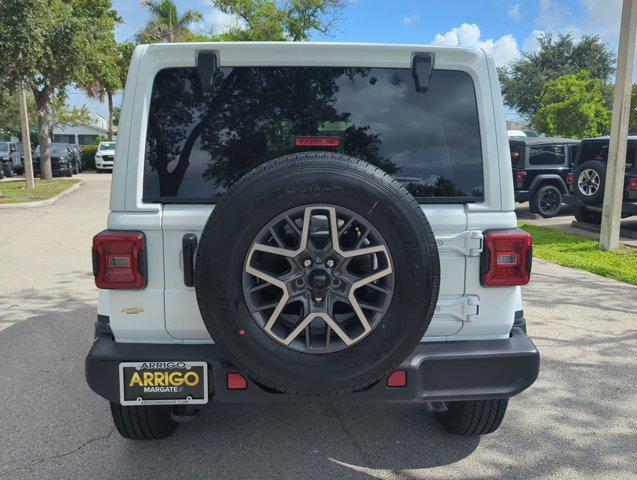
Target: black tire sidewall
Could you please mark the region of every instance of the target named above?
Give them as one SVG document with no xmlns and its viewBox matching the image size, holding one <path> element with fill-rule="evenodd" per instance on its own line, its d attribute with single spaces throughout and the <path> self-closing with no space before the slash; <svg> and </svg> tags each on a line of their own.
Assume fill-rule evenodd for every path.
<svg viewBox="0 0 637 480">
<path fill-rule="evenodd" d="M 381 178 L 372 166 L 366 175 L 363 169 L 351 167 L 365 163 L 344 155 L 300 154 L 276 160 L 259 168 L 263 171 L 231 193 L 229 199 L 215 209 L 204 230 L 197 256 L 195 282 L 200 311 L 211 336 L 229 355 L 234 363 L 259 382 L 283 391 L 311 394 L 345 391 L 361 388 L 379 379 L 403 360 L 413 349 L 424 333 L 431 319 L 437 298 L 439 283 L 439 262 L 434 238 L 430 228 L 416 203 L 420 216 L 413 214 L 413 199 L 389 177 Z M 316 355 L 293 351 L 266 335 L 252 318 L 245 304 L 241 282 L 246 255 L 253 240 L 265 223 L 290 208 L 314 204 L 343 206 L 363 216 L 381 233 L 389 249 L 395 274 L 395 286 L 389 310 L 378 326 L 365 338 L 344 350 Z M 341 163 L 321 165 L 321 160 L 339 158 Z M 214 252 L 225 245 L 222 256 Z"/>
<path fill-rule="evenodd" d="M 575 194 L 585 205 L 599 205 L 603 202 L 604 194 L 606 171 L 606 163 L 598 160 L 590 160 L 581 164 L 575 169 L 574 180 L 574 188 Z M 591 169 L 596 171 L 600 178 L 600 187 L 595 194 L 588 196 L 581 192 L 578 185 L 579 176 L 585 169 Z"/>
</svg>

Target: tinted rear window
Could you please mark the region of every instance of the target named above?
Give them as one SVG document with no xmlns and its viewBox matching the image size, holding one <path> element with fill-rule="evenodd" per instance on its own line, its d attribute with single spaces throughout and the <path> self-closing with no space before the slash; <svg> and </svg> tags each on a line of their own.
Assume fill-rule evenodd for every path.
<svg viewBox="0 0 637 480">
<path fill-rule="evenodd" d="M 563 165 L 566 161 L 565 145 L 543 145 L 539 146 L 531 147 L 529 153 L 529 165 Z"/>
<path fill-rule="evenodd" d="M 427 92 L 417 93 L 410 69 L 299 67 L 230 67 L 218 69 L 212 92 L 202 93 L 197 68 L 173 68 L 160 71 L 155 78 L 148 121 L 144 177 L 144 200 L 170 203 L 182 201 L 214 201 L 244 174 L 266 161 L 294 152 L 321 149 L 295 147 L 297 137 L 314 136 L 338 138 L 339 147 L 326 148 L 361 158 L 387 171 L 419 198 L 454 198 L 460 201 L 470 201 L 483 198 L 483 179 L 480 135 L 473 81 L 465 72 L 438 70 L 433 72 Z"/>
<path fill-rule="evenodd" d="M 577 164 L 580 164 L 590 160 L 596 160 L 606 162 L 608 161 L 608 156 L 609 140 L 598 140 L 596 141 L 583 141 L 580 145 L 580 149 Z M 633 141 L 629 141 L 627 145 L 626 164 L 626 170 L 630 170 L 637 169 L 635 159 L 637 151 L 637 142 Z"/>
</svg>

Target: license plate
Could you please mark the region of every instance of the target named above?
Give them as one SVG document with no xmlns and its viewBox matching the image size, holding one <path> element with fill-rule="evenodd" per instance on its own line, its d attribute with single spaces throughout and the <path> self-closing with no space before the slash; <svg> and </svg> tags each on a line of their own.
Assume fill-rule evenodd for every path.
<svg viewBox="0 0 637 480">
<path fill-rule="evenodd" d="M 203 404 L 208 403 L 208 368 L 206 362 L 198 361 L 171 361 L 165 362 L 150 361 L 146 362 L 123 362 L 119 364 L 120 388 L 120 404 L 125 405 L 170 405 Z"/>
</svg>

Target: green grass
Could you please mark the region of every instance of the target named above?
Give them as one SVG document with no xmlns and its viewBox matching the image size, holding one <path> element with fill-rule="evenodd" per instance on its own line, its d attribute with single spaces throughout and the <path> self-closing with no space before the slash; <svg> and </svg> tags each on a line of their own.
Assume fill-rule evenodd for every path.
<svg viewBox="0 0 637 480">
<path fill-rule="evenodd" d="M 30 190 L 26 190 L 26 182 L 23 180 L 0 182 L 0 204 L 17 203 L 21 203 L 46 200 L 56 195 L 72 186 L 80 181 L 79 179 L 67 178 L 57 178 L 50 180 L 35 179 L 35 188 Z"/>
<path fill-rule="evenodd" d="M 618 251 L 600 251 L 597 239 L 584 237 L 562 231 L 521 222 L 520 227 L 533 235 L 533 256 L 565 266 L 585 270 L 603 276 L 612 278 L 637 285 L 637 249 L 623 245 Z"/>
</svg>

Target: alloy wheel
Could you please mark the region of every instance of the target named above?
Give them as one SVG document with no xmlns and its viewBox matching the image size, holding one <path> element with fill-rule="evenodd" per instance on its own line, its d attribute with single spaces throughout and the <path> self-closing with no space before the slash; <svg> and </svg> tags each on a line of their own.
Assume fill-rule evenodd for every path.
<svg viewBox="0 0 637 480">
<path fill-rule="evenodd" d="M 328 353 L 347 348 L 366 337 L 382 320 L 390 305 L 394 287 L 394 275 L 390 253 L 380 233 L 363 216 L 343 207 L 328 205 L 312 205 L 293 208 L 270 220 L 255 237 L 246 256 L 243 275 L 243 290 L 247 306 L 255 322 L 273 339 L 288 348 L 306 353 Z"/>
<path fill-rule="evenodd" d="M 581 193 L 587 196 L 592 196 L 599 190 L 600 186 L 600 177 L 597 171 L 590 169 L 584 169 L 580 174 L 578 178 L 578 187 Z"/>
<path fill-rule="evenodd" d="M 554 211 L 560 207 L 561 203 L 559 196 L 556 192 L 552 190 L 548 190 L 543 193 L 539 200 L 539 204 L 541 212 L 545 214 L 549 214 Z"/>
</svg>

